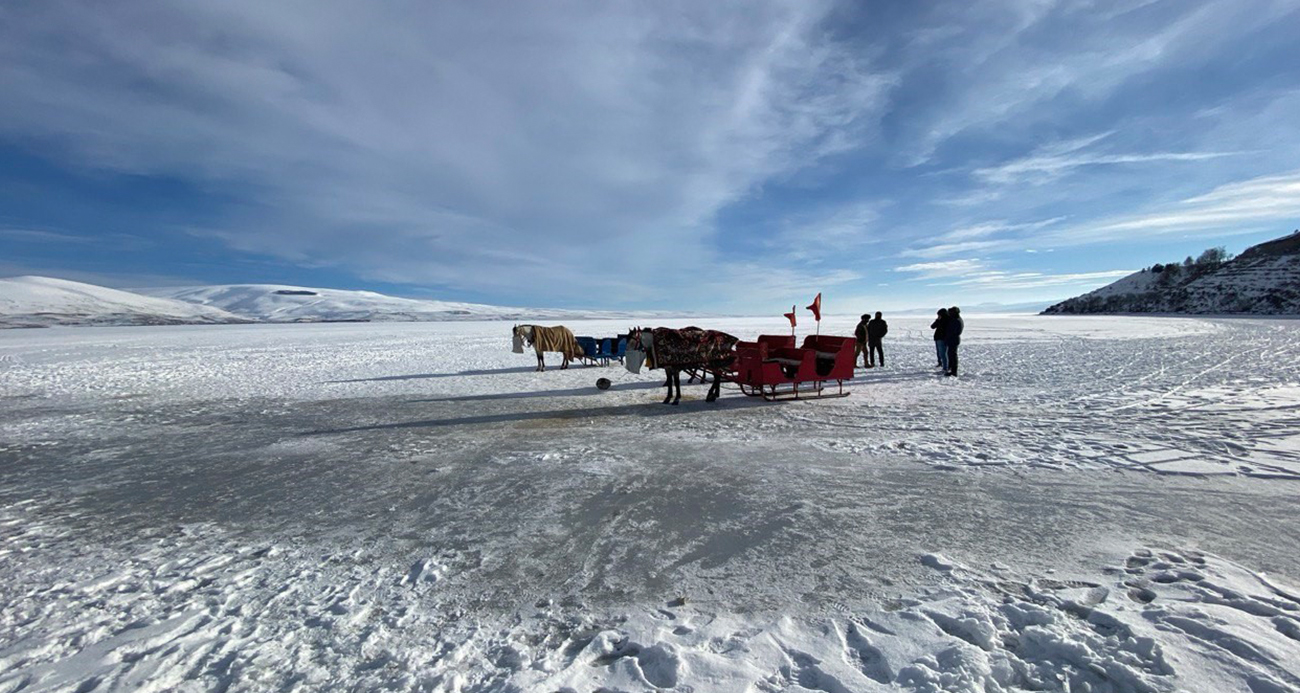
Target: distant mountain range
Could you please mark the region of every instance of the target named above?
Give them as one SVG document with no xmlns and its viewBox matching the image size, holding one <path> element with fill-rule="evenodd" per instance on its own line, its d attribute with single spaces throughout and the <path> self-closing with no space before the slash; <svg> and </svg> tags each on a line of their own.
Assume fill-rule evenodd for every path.
<svg viewBox="0 0 1300 693">
<path fill-rule="evenodd" d="M 1235 258 L 1225 259 L 1212 249 L 1198 259 L 1164 265 L 1158 264 L 1125 277 L 1109 285 L 1049 307 L 1042 314 L 1150 313 L 1289 315 L 1300 315 L 1300 230 L 1287 236 L 1251 247 Z"/>
<path fill-rule="evenodd" d="M 180 324 L 329 322 L 423 322 L 465 320 L 528 320 L 532 321 L 677 317 L 682 315 L 653 312 L 586 311 L 519 308 L 394 297 L 374 292 L 325 289 L 280 285 L 225 285 L 176 288 L 154 288 L 125 291 L 78 282 L 44 277 L 26 276 L 0 280 L 0 327 L 42 327 L 64 325 L 147 325 Z"/>
<path fill-rule="evenodd" d="M 150 325 L 240 323 L 253 321 L 217 308 L 60 279 L 31 276 L 0 279 L 0 327 L 44 327 L 60 325 Z"/>
</svg>

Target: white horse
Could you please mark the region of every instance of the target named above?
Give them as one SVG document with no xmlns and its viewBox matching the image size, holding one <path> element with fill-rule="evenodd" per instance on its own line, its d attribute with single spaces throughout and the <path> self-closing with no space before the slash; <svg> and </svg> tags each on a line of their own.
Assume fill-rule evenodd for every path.
<svg viewBox="0 0 1300 693">
<path fill-rule="evenodd" d="M 561 369 L 567 369 L 572 359 L 580 357 L 584 354 L 571 331 L 567 328 L 562 326 L 547 327 L 535 325 L 515 325 L 512 329 L 514 351 L 521 354 L 525 345 L 533 347 L 537 358 L 537 371 L 545 371 L 544 353 L 549 352 L 561 353 L 563 357 Z"/>
</svg>

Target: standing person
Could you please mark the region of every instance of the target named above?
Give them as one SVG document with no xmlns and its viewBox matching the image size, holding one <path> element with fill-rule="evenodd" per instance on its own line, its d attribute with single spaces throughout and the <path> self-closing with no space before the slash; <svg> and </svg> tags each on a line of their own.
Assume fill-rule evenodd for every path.
<svg viewBox="0 0 1300 693">
<path fill-rule="evenodd" d="M 958 349 L 964 327 L 964 322 L 960 316 L 960 309 L 955 306 L 948 309 L 948 315 L 944 333 L 944 340 L 947 352 L 947 359 L 948 363 L 946 376 L 958 376 Z"/>
<path fill-rule="evenodd" d="M 933 337 L 935 343 L 938 365 L 945 373 L 948 371 L 947 354 L 947 349 L 945 339 L 946 322 L 948 318 L 948 311 L 944 308 L 940 308 L 937 312 L 937 318 L 932 323 L 930 327 L 934 330 Z"/>
<path fill-rule="evenodd" d="M 870 319 L 870 314 L 863 314 L 855 330 L 855 365 L 859 356 L 863 358 L 863 367 L 870 367 L 867 363 L 867 329 Z"/>
<path fill-rule="evenodd" d="M 877 354 L 879 356 L 880 366 L 884 367 L 885 364 L 883 352 L 882 341 L 888 330 L 887 322 L 883 319 L 881 312 L 875 312 L 875 319 L 870 321 L 866 328 L 868 340 L 868 361 L 870 365 L 874 361 Z"/>
</svg>

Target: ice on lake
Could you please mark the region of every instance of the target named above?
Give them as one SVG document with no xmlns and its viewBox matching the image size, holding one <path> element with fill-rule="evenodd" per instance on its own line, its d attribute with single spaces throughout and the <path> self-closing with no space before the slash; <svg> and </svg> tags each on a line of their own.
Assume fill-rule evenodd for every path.
<svg viewBox="0 0 1300 693">
<path fill-rule="evenodd" d="M 533 373 L 533 356 L 511 354 L 509 323 L 348 324 L 66 329 L 0 332 L 0 691 L 107 690 L 694 690 L 1282 691 L 1300 689 L 1300 537 L 1294 522 L 1300 478 L 1300 372 L 1293 363 L 1300 321 L 971 315 L 962 350 L 962 377 L 944 379 L 935 370 L 927 318 L 892 318 L 884 369 L 860 370 L 848 399 L 765 404 L 728 389 L 715 405 L 694 385 L 679 407 L 661 406 L 661 373 L 587 367 Z M 784 321 L 725 319 L 707 323 L 745 338 L 784 329 Z M 609 335 L 628 324 L 572 323 L 578 334 Z M 849 335 L 853 320 L 828 319 L 822 332 Z"/>
</svg>

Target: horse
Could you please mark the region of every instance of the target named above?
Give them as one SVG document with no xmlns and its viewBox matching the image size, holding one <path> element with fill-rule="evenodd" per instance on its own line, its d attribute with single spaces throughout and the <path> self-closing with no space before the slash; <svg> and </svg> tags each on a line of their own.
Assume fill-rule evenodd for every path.
<svg viewBox="0 0 1300 693">
<path fill-rule="evenodd" d="M 713 374 L 713 381 L 705 400 L 712 403 L 718 399 L 723 378 L 722 374 L 734 361 L 737 338 L 726 333 L 695 328 L 674 329 L 668 328 L 645 329 L 638 327 L 629 332 L 628 349 L 643 352 L 649 368 L 663 368 L 667 375 L 665 386 L 668 390 L 663 404 L 679 405 L 681 397 L 681 387 L 680 376 L 683 371 L 695 371 Z"/>
<path fill-rule="evenodd" d="M 582 348 L 577 343 L 573 334 L 568 328 L 561 326 L 546 327 L 537 325 L 515 325 L 512 329 L 515 352 L 522 353 L 525 344 L 534 348 L 538 364 L 535 371 L 545 371 L 544 353 L 549 352 L 561 353 L 563 358 L 561 369 L 567 369 L 571 361 L 584 355 Z"/>
</svg>

